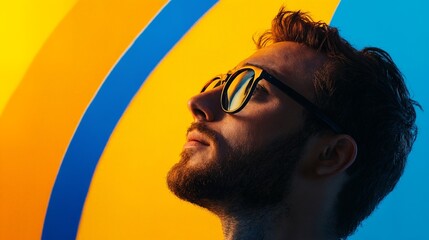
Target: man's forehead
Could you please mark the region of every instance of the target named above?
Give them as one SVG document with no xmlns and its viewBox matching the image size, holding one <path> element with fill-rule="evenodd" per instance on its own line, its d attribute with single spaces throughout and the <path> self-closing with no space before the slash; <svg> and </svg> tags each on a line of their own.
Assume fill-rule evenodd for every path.
<svg viewBox="0 0 429 240">
<path fill-rule="evenodd" d="M 290 71 L 289 67 L 301 67 L 305 69 L 301 69 L 308 71 L 308 68 L 313 68 L 313 65 L 320 65 L 321 62 L 323 62 L 324 58 L 323 54 L 319 53 L 312 49 L 302 44 L 294 42 L 281 42 L 275 43 L 263 48 L 259 49 L 248 58 L 241 62 L 240 66 L 246 63 L 252 63 L 269 68 L 279 72 L 283 72 L 282 70 Z M 300 69 L 293 69 L 296 70 L 302 70 Z"/>
<path fill-rule="evenodd" d="M 312 81 L 314 73 L 323 63 L 325 60 L 325 56 L 306 46 L 295 42 L 279 42 L 260 49 L 246 59 L 241 62 L 237 67 L 243 66 L 247 64 L 259 66 L 282 81 L 290 85 L 296 90 L 310 98 L 313 94 L 313 86 Z"/>
</svg>

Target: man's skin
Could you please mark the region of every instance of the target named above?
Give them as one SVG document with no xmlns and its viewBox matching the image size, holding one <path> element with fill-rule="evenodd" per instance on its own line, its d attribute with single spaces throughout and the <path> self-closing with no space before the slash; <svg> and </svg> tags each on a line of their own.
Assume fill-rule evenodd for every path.
<svg viewBox="0 0 429 240">
<path fill-rule="evenodd" d="M 354 161 L 357 153 L 356 143 L 350 136 L 327 131 L 309 137 L 291 178 L 290 188 L 281 203 L 269 207 L 231 212 L 227 202 L 207 204 L 208 209 L 218 215 L 222 223 L 225 239 L 333 239 L 333 207 L 338 193 L 347 178 L 345 171 Z M 260 81 L 265 93 L 253 97 L 240 112 L 233 114 L 224 113 L 220 104 L 221 87 L 197 95 L 191 98 L 188 105 L 195 122 L 201 122 L 221 136 L 216 145 L 204 134 L 194 129 L 188 133 L 184 151 L 193 152 L 185 168 L 195 170 L 204 169 L 208 162 L 226 159 L 225 153 L 227 148 L 250 149 L 260 149 L 273 140 L 292 135 L 304 127 L 305 109 L 273 85 L 264 80 Z M 293 42 L 279 42 L 259 50 L 243 61 L 237 67 L 248 64 L 258 66 L 285 83 L 310 100 L 314 99 L 313 74 L 325 62 L 325 56 L 303 45 Z"/>
</svg>

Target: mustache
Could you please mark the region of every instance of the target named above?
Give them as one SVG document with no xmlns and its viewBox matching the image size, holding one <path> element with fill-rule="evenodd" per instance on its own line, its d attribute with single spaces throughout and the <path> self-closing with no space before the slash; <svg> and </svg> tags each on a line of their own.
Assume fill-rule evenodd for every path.
<svg viewBox="0 0 429 240">
<path fill-rule="evenodd" d="M 211 129 L 205 124 L 201 122 L 193 122 L 190 126 L 187 131 L 187 135 L 190 132 L 195 130 L 207 136 L 211 141 L 216 142 L 217 138 L 217 132 Z"/>
</svg>

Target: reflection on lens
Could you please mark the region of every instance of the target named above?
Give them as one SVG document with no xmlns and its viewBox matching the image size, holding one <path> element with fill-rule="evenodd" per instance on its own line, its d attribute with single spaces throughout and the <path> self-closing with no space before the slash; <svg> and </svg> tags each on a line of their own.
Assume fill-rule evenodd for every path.
<svg viewBox="0 0 429 240">
<path fill-rule="evenodd" d="M 252 83 L 254 76 L 254 72 L 251 70 L 247 70 L 241 72 L 234 77 L 230 80 L 231 82 L 227 89 L 225 89 L 227 94 L 227 101 L 223 103 L 224 108 L 228 111 L 234 111 L 240 108 L 244 102 L 251 88 Z"/>
</svg>

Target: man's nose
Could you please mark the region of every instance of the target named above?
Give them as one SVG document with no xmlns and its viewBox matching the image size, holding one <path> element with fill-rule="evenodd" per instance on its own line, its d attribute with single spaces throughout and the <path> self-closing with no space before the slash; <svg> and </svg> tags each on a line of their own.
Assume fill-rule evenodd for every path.
<svg viewBox="0 0 429 240">
<path fill-rule="evenodd" d="M 220 96 L 222 91 L 222 87 L 218 87 L 206 92 L 201 93 L 192 97 L 188 102 L 188 107 L 192 114 L 195 121 L 214 121 L 219 120 L 224 113 L 221 107 L 220 100 Z"/>
</svg>

